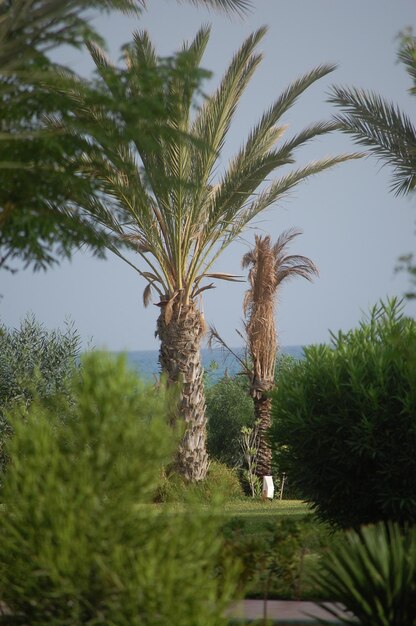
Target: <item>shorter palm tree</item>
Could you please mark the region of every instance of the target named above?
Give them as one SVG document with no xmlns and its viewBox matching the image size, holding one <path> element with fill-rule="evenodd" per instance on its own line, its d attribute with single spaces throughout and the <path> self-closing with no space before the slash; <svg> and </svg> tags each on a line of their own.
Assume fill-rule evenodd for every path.
<svg viewBox="0 0 416 626">
<path fill-rule="evenodd" d="M 250 267 L 249 278 L 250 286 L 245 295 L 243 308 L 247 321 L 245 325 L 249 355 L 251 362 L 251 383 L 250 392 L 253 398 L 255 411 L 255 418 L 258 425 L 258 446 L 256 472 L 259 477 L 271 474 L 272 455 L 268 440 L 268 432 L 271 425 L 271 399 L 269 393 L 274 386 L 275 368 L 278 341 L 275 323 L 275 311 L 278 289 L 283 282 L 298 275 L 311 281 L 313 275 L 319 274 L 317 268 L 309 258 L 297 255 L 286 255 L 286 249 L 289 243 L 301 233 L 292 229 L 281 234 L 273 246 L 270 236 L 255 236 L 255 247 L 243 257 L 242 268 Z"/>
</svg>

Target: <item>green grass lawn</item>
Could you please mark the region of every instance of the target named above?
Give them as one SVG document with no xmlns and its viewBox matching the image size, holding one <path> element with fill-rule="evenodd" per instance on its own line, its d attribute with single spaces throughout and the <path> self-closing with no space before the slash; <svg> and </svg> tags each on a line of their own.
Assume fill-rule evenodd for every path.
<svg viewBox="0 0 416 626">
<path fill-rule="evenodd" d="M 284 516 L 296 517 L 299 516 L 304 516 L 312 512 L 306 503 L 299 500 L 267 500 L 263 501 L 250 498 L 246 498 L 243 500 L 238 500 L 229 502 L 224 505 L 224 514 L 231 517 L 242 517 L 248 519 L 258 519 L 259 521 L 268 519 L 271 521 L 277 517 Z"/>
</svg>

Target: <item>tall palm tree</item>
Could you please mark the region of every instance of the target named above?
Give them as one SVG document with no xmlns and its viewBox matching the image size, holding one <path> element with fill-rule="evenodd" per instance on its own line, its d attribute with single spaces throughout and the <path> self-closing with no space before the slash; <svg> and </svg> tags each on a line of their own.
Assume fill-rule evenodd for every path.
<svg viewBox="0 0 416 626">
<path fill-rule="evenodd" d="M 249 276 L 250 287 L 246 293 L 243 307 L 247 320 L 245 327 L 251 365 L 250 371 L 251 385 L 250 389 L 254 404 L 255 418 L 258 424 L 258 449 L 256 463 L 256 473 L 260 478 L 271 473 L 272 454 L 268 441 L 268 434 L 271 424 L 271 400 L 269 393 L 274 385 L 276 357 L 277 353 L 277 336 L 275 322 L 275 311 L 278 289 L 285 280 L 298 276 L 311 280 L 313 275 L 319 274 L 317 268 L 309 258 L 303 256 L 286 254 L 286 249 L 290 242 L 301 233 L 296 230 L 290 230 L 281 234 L 273 246 L 270 236 L 255 236 L 255 247 L 243 257 L 242 268 L 250 267 Z"/>
<path fill-rule="evenodd" d="M 343 155 L 316 161 L 289 172 L 259 188 L 278 167 L 295 162 L 295 150 L 313 138 L 332 131 L 334 124 L 325 122 L 316 123 L 276 146 L 285 128 L 279 125 L 280 118 L 307 88 L 335 68 L 331 65 L 319 66 L 292 83 L 265 113 L 249 135 L 246 142 L 222 174 L 218 173 L 218 161 L 239 100 L 262 57 L 255 50 L 265 33 L 265 27 L 249 36 L 235 55 L 215 92 L 197 109 L 194 102 L 199 90 L 198 69 L 209 38 L 209 28 L 203 26 L 190 44 L 185 44 L 179 60 L 180 70 L 163 84 L 148 80 L 159 61 L 146 32 L 136 33 L 133 44 L 126 49 L 126 70 L 116 69 L 96 46 L 91 45 L 90 50 L 103 84 L 114 100 L 114 107 L 90 107 L 84 83 L 74 82 L 72 92 L 77 128 L 88 134 L 95 146 L 95 156 L 90 152 L 82 164 L 84 175 L 92 176 L 101 183 L 102 194 L 91 198 L 84 210 L 119 237 L 122 242 L 128 241 L 141 265 L 115 246 L 110 249 L 133 267 L 148 283 L 143 293 L 144 305 L 148 304 L 152 295 L 157 295 L 160 312 L 157 323 L 157 334 L 161 342 L 159 362 L 169 381 L 182 381 L 181 415 L 187 425 L 178 454 L 178 468 L 188 480 L 199 480 L 205 477 L 208 466 L 206 447 L 206 421 L 200 346 L 205 326 L 199 303 L 201 293 L 214 287 L 213 279 L 233 280 L 235 276 L 225 273 L 213 273 L 210 268 L 222 251 L 238 237 L 248 223 L 302 180 L 356 155 Z M 154 124 L 147 126 L 132 114 L 131 104 L 157 89 L 164 119 L 174 133 L 156 132 Z"/>
</svg>

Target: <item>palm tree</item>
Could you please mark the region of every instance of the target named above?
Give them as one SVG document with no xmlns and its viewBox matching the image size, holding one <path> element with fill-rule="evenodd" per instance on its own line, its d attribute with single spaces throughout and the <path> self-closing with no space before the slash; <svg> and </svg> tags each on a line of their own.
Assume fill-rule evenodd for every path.
<svg viewBox="0 0 416 626">
<path fill-rule="evenodd" d="M 136 33 L 133 42 L 126 50 L 126 70 L 116 69 L 96 46 L 90 44 L 90 50 L 107 93 L 113 96 L 113 107 L 89 107 L 86 85 L 75 81 L 72 90 L 77 129 L 88 133 L 95 147 L 95 156 L 90 152 L 82 164 L 84 175 L 93 176 L 101 185 L 101 194 L 93 196 L 84 209 L 123 242 L 128 241 L 141 266 L 116 246 L 109 247 L 138 272 L 147 282 L 143 297 L 145 306 L 156 293 L 160 312 L 157 323 L 157 334 L 161 342 L 159 361 L 170 382 L 182 381 L 180 413 L 187 426 L 178 452 L 178 467 L 187 480 L 199 480 L 205 477 L 207 469 L 205 402 L 199 344 L 206 328 L 199 304 L 201 293 L 214 287 L 213 279 L 234 280 L 235 276 L 225 273 L 212 273 L 211 267 L 222 251 L 237 238 L 249 222 L 304 179 L 355 156 L 343 155 L 315 161 L 285 174 L 257 190 L 279 166 L 293 163 L 296 149 L 314 138 L 333 130 L 333 123 L 317 122 L 276 147 L 284 129 L 279 123 L 280 118 L 307 88 L 335 68 L 331 65 L 319 66 L 292 83 L 265 113 L 250 134 L 246 142 L 221 175 L 217 171 L 219 157 L 240 98 L 262 57 L 255 50 L 265 33 L 265 27 L 249 36 L 235 55 L 216 91 L 196 110 L 195 101 L 199 87 L 198 75 L 200 62 L 209 38 L 209 28 L 202 27 L 192 42 L 184 46 L 178 61 L 181 71 L 171 73 L 165 83 L 148 80 L 158 65 L 156 53 L 146 32 Z M 157 134 L 155 124 L 147 125 L 133 115 L 131 105 L 150 93 L 157 93 L 164 121 Z M 166 123 L 171 132 L 164 133 Z"/>
<path fill-rule="evenodd" d="M 242 268 L 250 267 L 249 278 L 250 288 L 246 291 L 243 307 L 247 320 L 245 327 L 249 354 L 251 362 L 250 373 L 251 384 L 250 391 L 254 401 L 255 420 L 258 425 L 257 444 L 256 473 L 261 478 L 266 475 L 271 475 L 272 454 L 268 441 L 268 434 L 271 424 L 271 399 L 269 393 L 274 385 L 277 348 L 277 336 L 275 324 L 275 308 L 278 290 L 281 284 L 288 279 L 298 276 L 311 280 L 313 275 L 319 274 L 317 268 L 309 258 L 297 255 L 286 255 L 286 249 L 289 243 L 301 233 L 296 230 L 290 230 L 281 234 L 273 246 L 270 237 L 256 235 L 254 248 L 243 256 Z"/>
</svg>

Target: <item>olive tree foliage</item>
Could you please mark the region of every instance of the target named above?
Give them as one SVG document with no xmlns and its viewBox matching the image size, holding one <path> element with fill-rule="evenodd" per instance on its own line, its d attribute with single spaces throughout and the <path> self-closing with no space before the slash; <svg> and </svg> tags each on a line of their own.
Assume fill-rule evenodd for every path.
<svg viewBox="0 0 416 626">
<path fill-rule="evenodd" d="M 416 367 L 416 321 L 404 316 L 400 302 L 394 299 L 373 308 L 368 318 L 363 320 L 357 329 L 331 336 L 331 344 L 305 347 L 305 359 L 281 373 L 277 389 L 273 396 L 274 421 L 271 436 L 279 467 L 287 473 L 291 482 L 313 506 L 319 516 L 338 526 L 349 527 L 390 520 L 403 524 L 416 522 Z"/>
<path fill-rule="evenodd" d="M 223 613 L 234 592 L 233 574 L 226 558 L 219 576 L 217 570 L 222 547 L 218 516 L 184 507 L 180 511 L 150 506 L 162 474 L 162 466 L 169 462 L 178 442 L 167 417 L 176 401 L 176 390 L 146 386 L 128 369 L 124 357 L 113 361 L 105 354 L 91 353 L 83 360 L 81 369 L 75 372 L 71 381 L 72 403 L 61 397 L 59 417 L 54 406 L 36 399 L 26 411 L 17 406 L 9 416 L 15 431 L 7 446 L 12 462 L 6 474 L 1 495 L 5 506 L 0 515 L 0 611 L 7 607 L 1 623 L 24 623 L 33 626 L 102 625 L 215 626 L 225 623 Z"/>
<path fill-rule="evenodd" d="M 4 447 L 6 438 L 11 434 L 11 426 L 6 416 L 7 411 L 14 404 L 18 403 L 28 407 L 34 396 L 45 399 L 57 393 L 70 393 L 68 382 L 75 366 L 80 352 L 80 339 L 72 323 L 67 322 L 63 331 L 59 330 L 48 330 L 31 315 L 27 315 L 18 328 L 12 329 L 7 328 L 4 324 L 0 325 L 0 477 L 7 459 Z"/>
<path fill-rule="evenodd" d="M 93 185 L 80 180 L 72 160 L 88 148 L 86 140 L 76 139 L 67 134 L 53 132 L 48 124 L 48 116 L 64 113 L 68 108 L 65 99 L 51 89 L 51 85 L 59 84 L 61 68 L 49 58 L 50 51 L 64 44 L 80 48 L 85 40 L 103 42 L 86 17 L 85 10 L 108 11 L 115 9 L 137 14 L 142 6 L 141 0 L 71 0 L 64 2 L 57 0 L 1 0 L 0 5 L 0 252 L 0 268 L 13 269 L 15 260 L 36 269 L 48 267 L 60 258 L 69 256 L 74 249 L 87 242 L 98 253 L 103 247 L 103 236 L 96 227 L 80 216 L 77 207 L 80 200 L 94 189 Z"/>
</svg>

